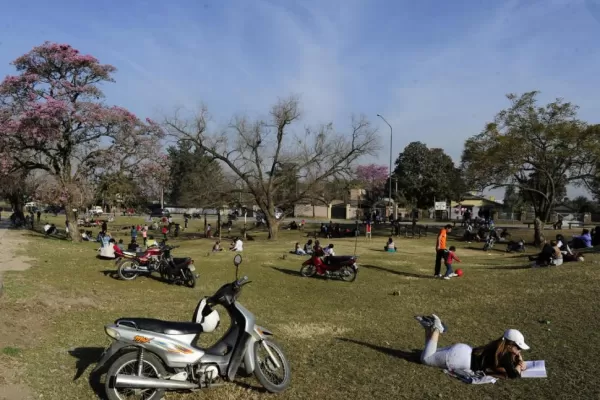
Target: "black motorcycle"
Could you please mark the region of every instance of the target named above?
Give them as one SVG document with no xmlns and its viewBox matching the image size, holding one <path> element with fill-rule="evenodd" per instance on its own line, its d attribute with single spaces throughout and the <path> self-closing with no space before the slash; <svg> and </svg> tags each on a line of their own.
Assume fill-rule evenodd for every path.
<svg viewBox="0 0 600 400">
<path fill-rule="evenodd" d="M 180 246 L 165 246 L 163 252 L 160 269 L 159 269 L 161 277 L 166 281 L 172 284 L 185 285 L 191 288 L 195 288 L 198 275 L 195 272 L 194 260 L 189 257 L 179 258 L 172 257 L 171 251 Z"/>
</svg>

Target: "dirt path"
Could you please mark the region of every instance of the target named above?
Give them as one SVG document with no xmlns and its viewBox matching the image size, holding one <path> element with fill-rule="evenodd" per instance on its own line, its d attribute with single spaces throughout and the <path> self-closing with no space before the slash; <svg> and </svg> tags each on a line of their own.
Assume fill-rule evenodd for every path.
<svg viewBox="0 0 600 400">
<path fill-rule="evenodd" d="M 20 231 L 12 230 L 8 230 L 9 221 L 3 219 L 0 223 L 0 296 L 2 293 L 3 283 L 2 278 L 3 272 L 10 271 L 24 271 L 30 267 L 29 262 L 32 259 L 22 256 L 16 254 L 19 248 L 28 242 L 22 235 Z"/>
<path fill-rule="evenodd" d="M 28 242 L 22 235 L 21 232 L 7 229 L 10 222 L 4 220 L 0 222 L 0 296 L 2 295 L 3 287 L 3 283 L 2 276 L 4 272 L 11 271 L 24 271 L 30 267 L 29 262 L 32 259 L 15 254 Z M 16 362 L 10 360 L 4 360 L 1 353 L 0 353 L 0 400 L 28 400 L 33 398 L 32 391 L 25 385 L 21 384 L 18 374 L 19 368 Z M 0 352 L 3 352 L 7 348 L 0 348 Z"/>
</svg>

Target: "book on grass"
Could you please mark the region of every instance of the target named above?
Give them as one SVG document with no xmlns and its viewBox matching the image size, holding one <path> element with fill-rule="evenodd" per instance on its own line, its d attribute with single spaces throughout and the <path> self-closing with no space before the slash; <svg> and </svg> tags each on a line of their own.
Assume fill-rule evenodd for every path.
<svg viewBox="0 0 600 400">
<path fill-rule="evenodd" d="M 525 361 L 526 366 L 526 370 L 521 373 L 521 378 L 546 378 L 547 374 L 545 366 L 545 360 L 539 360 L 535 361 Z"/>
</svg>

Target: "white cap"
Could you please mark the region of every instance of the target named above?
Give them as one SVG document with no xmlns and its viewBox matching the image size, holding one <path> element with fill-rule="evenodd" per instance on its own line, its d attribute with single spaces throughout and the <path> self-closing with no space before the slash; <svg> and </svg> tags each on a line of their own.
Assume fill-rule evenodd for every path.
<svg viewBox="0 0 600 400">
<path fill-rule="evenodd" d="M 531 348 L 525 343 L 525 342 L 523 334 L 519 331 L 515 329 L 509 329 L 504 332 L 503 338 L 507 340 L 509 340 L 515 343 L 519 348 L 523 350 L 527 350 Z"/>
</svg>

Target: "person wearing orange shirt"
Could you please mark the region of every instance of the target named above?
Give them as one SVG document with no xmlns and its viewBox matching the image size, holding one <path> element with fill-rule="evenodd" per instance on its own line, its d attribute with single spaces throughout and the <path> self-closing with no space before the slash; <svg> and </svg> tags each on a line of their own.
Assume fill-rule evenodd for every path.
<svg viewBox="0 0 600 400">
<path fill-rule="evenodd" d="M 440 230 L 436 240 L 436 255 L 434 277 L 437 278 L 441 278 L 441 270 L 442 260 L 446 263 L 448 255 L 447 242 L 447 234 L 452 232 L 452 225 L 448 224 Z"/>
</svg>

